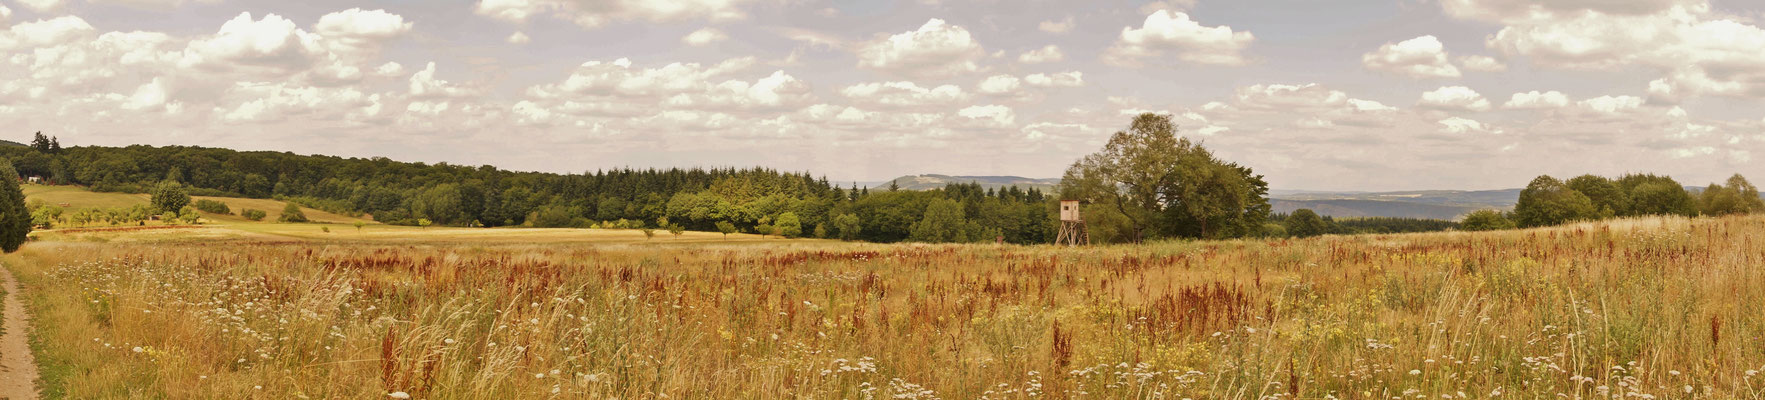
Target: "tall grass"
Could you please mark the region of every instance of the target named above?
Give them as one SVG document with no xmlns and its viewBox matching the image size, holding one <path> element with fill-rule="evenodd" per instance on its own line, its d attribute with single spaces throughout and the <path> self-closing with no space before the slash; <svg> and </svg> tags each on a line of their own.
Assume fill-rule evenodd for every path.
<svg viewBox="0 0 1765 400">
<path fill-rule="evenodd" d="M 1032 398 L 1533 398 L 1554 397 L 1759 398 L 1765 357 L 1765 217 L 1634 219 L 1526 231 L 1327 237 L 1304 240 L 1177 243 L 1076 249 L 979 245 L 854 245 L 838 247 L 599 246 L 385 246 L 381 245 L 38 243 L 8 262 L 31 288 L 39 323 L 52 393 L 73 397 L 274 398 L 384 398 L 398 392 L 417 398 Z"/>
</svg>

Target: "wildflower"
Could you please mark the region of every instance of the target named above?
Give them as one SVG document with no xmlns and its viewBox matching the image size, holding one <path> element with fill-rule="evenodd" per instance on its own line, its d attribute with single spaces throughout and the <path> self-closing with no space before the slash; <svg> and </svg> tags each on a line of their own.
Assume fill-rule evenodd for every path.
<svg viewBox="0 0 1765 400">
<path fill-rule="evenodd" d="M 1420 375 L 1421 373 L 1421 371 L 1414 369 L 1413 369 L 1409 371 L 1409 374 L 1413 376 L 1414 375 Z"/>
<path fill-rule="evenodd" d="M 137 353 L 141 353 L 145 350 L 141 347 L 133 347 L 132 352 Z"/>
<path fill-rule="evenodd" d="M 409 399 L 412 397 L 408 393 L 401 391 L 396 392 L 388 393 L 388 397 L 395 399 Z"/>
<path fill-rule="evenodd" d="M 1745 374 L 1750 377 L 1752 376 L 1756 376 L 1759 372 L 1758 370 L 1749 370 L 1745 371 Z"/>
</svg>

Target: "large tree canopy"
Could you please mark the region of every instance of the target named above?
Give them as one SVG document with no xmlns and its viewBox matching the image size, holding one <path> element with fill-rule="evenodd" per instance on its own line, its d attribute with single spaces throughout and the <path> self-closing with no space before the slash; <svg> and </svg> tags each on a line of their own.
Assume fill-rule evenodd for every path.
<svg viewBox="0 0 1765 400">
<path fill-rule="evenodd" d="M 1077 161 L 1066 172 L 1060 189 L 1063 198 L 1092 203 L 1086 210 L 1113 214 L 1089 219 L 1094 223 L 1106 221 L 1122 224 L 1123 240 L 1136 242 L 1155 237 L 1215 238 L 1247 235 L 1260 228 L 1270 212 L 1266 182 L 1248 168 L 1220 160 L 1200 144 L 1178 136 L 1169 116 L 1148 113 L 1136 117 L 1128 130 L 1115 133 L 1102 150 Z"/>
<path fill-rule="evenodd" d="M 1589 197 L 1571 188 L 1560 180 L 1546 175 L 1535 178 L 1522 192 L 1515 207 L 1515 222 L 1520 227 L 1534 227 L 1555 225 L 1568 222 L 1599 219 L 1599 212 Z"/>
</svg>

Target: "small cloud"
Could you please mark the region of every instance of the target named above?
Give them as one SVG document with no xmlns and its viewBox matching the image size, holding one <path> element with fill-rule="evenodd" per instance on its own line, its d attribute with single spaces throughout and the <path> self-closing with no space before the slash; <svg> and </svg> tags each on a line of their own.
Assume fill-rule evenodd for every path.
<svg viewBox="0 0 1765 400">
<path fill-rule="evenodd" d="M 1038 29 L 1044 32 L 1058 34 L 1068 33 L 1074 28 L 1075 24 L 1073 17 L 1069 16 L 1063 20 L 1058 22 L 1053 20 L 1043 21 L 1038 25 Z"/>
<path fill-rule="evenodd" d="M 1567 96 L 1560 92 L 1556 91 L 1541 92 L 1537 91 L 1521 93 L 1514 93 L 1509 101 L 1504 104 L 1502 108 L 1515 109 L 1547 109 L 1566 107 L 1570 101 Z"/>
<path fill-rule="evenodd" d="M 704 28 L 693 32 L 683 37 L 681 41 L 686 44 L 693 46 L 703 46 L 723 41 L 728 39 L 727 35 L 721 31 L 714 28 Z"/>
<path fill-rule="evenodd" d="M 1467 70 L 1483 72 L 1503 72 L 1507 70 L 1507 65 L 1492 57 L 1471 55 L 1473 56 L 1463 56 L 1458 58 L 1459 63 Z"/>
<path fill-rule="evenodd" d="M 1025 52 L 1018 57 L 1018 62 L 1026 64 L 1035 64 L 1064 61 L 1064 55 L 1056 45 L 1048 45 L 1042 48 Z"/>
<path fill-rule="evenodd" d="M 526 44 L 531 42 L 531 38 L 523 32 L 517 31 L 507 37 L 506 42 L 510 44 Z"/>
<path fill-rule="evenodd" d="M 1491 103 L 1480 94 L 1469 88 L 1462 86 L 1450 86 L 1423 93 L 1420 104 L 1425 107 L 1440 109 L 1475 111 L 1488 111 L 1491 107 Z"/>
</svg>

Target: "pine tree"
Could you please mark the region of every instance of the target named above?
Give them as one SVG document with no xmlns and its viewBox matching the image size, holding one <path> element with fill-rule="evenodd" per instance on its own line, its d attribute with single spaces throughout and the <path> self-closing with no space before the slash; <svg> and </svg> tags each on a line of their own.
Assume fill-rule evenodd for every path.
<svg viewBox="0 0 1765 400">
<path fill-rule="evenodd" d="M 40 152 L 47 153 L 51 151 L 51 144 L 48 138 L 39 131 L 35 135 L 31 144 L 31 147 Z"/>
<path fill-rule="evenodd" d="M 62 152 L 62 148 L 59 142 L 58 137 L 52 137 L 50 140 L 49 152 L 52 154 L 59 154 Z"/>
<path fill-rule="evenodd" d="M 10 163 L 0 163 L 0 251 L 10 253 L 19 249 L 26 240 L 31 229 L 32 219 L 24 201 L 24 196 L 18 182 L 18 175 Z"/>
</svg>

